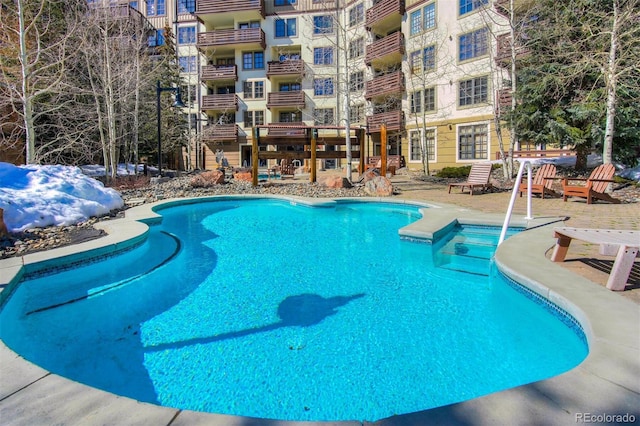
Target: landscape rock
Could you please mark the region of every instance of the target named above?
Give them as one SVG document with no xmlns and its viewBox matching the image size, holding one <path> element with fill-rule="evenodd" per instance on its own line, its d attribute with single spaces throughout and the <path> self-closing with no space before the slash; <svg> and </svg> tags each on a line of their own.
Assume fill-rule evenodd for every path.
<svg viewBox="0 0 640 426">
<path fill-rule="evenodd" d="M 233 174 L 235 181 L 252 182 L 252 173 L 250 172 L 237 172 Z"/>
<path fill-rule="evenodd" d="M 368 195 L 373 196 L 389 196 L 393 195 L 393 187 L 390 180 L 387 178 L 382 176 L 378 176 L 364 183 L 364 190 Z"/>
<path fill-rule="evenodd" d="M 212 171 L 207 171 L 199 174 L 195 176 L 191 179 L 190 183 L 192 187 L 209 187 L 222 184 L 225 182 L 225 176 L 224 172 L 217 170 Z"/>
<path fill-rule="evenodd" d="M 329 188 L 351 188 L 352 186 L 348 179 L 340 176 L 330 176 L 325 179 L 324 184 L 326 186 Z"/>
</svg>

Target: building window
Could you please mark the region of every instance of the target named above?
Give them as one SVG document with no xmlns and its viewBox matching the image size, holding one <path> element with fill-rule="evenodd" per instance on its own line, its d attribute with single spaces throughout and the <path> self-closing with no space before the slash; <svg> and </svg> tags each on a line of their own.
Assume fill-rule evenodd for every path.
<svg viewBox="0 0 640 426">
<path fill-rule="evenodd" d="M 148 37 L 148 43 L 149 47 L 156 47 L 164 45 L 165 40 L 164 35 L 164 30 L 162 29 L 157 29 L 153 34 Z"/>
<path fill-rule="evenodd" d="M 349 81 L 349 90 L 352 92 L 361 91 L 363 90 L 365 85 L 364 80 L 364 71 L 360 71 L 350 74 Z"/>
<path fill-rule="evenodd" d="M 301 91 L 301 84 L 299 83 L 281 83 L 279 86 L 279 90 L 280 92 Z"/>
<path fill-rule="evenodd" d="M 334 110 L 331 108 L 315 108 L 314 111 L 314 125 L 330 125 L 334 123 Z"/>
<path fill-rule="evenodd" d="M 177 5 L 179 14 L 191 13 L 195 13 L 196 7 L 196 0 L 178 0 Z"/>
<path fill-rule="evenodd" d="M 488 53 L 488 31 L 486 27 L 479 30 L 459 36 L 459 60 L 463 61 L 485 55 Z"/>
<path fill-rule="evenodd" d="M 244 99 L 260 99 L 264 98 L 264 81 L 245 81 L 243 85 Z"/>
<path fill-rule="evenodd" d="M 488 126 L 485 124 L 480 124 L 478 125 L 460 126 L 458 140 L 459 144 L 458 151 L 459 160 L 488 160 Z"/>
<path fill-rule="evenodd" d="M 459 0 L 459 14 L 462 15 L 469 13 L 483 6 L 488 4 L 488 0 Z"/>
<path fill-rule="evenodd" d="M 138 10 L 138 2 L 136 1 L 130 1 L 129 4 L 130 7 L 134 9 Z"/>
<path fill-rule="evenodd" d="M 146 0 L 146 8 L 147 16 L 161 16 L 166 14 L 165 4 L 165 0 Z"/>
<path fill-rule="evenodd" d="M 319 47 L 314 49 L 314 65 L 333 65 L 333 47 Z"/>
<path fill-rule="evenodd" d="M 409 140 L 410 162 L 421 162 L 423 157 L 423 141 L 421 137 L 424 131 L 425 138 L 424 139 L 424 149 L 429 161 L 435 161 L 435 146 L 436 148 L 435 138 L 436 132 L 434 128 L 427 129 L 424 129 L 411 131 Z"/>
<path fill-rule="evenodd" d="M 363 104 L 358 104 L 350 106 L 350 114 L 349 116 L 350 122 L 355 123 L 359 123 L 364 122 L 365 112 L 365 105 Z"/>
<path fill-rule="evenodd" d="M 180 56 L 179 59 L 179 64 L 181 71 L 181 72 L 190 73 L 194 73 L 198 71 L 197 68 L 197 57 L 195 56 Z"/>
<path fill-rule="evenodd" d="M 264 111 L 244 111 L 244 127 L 246 128 L 265 124 L 264 117 Z"/>
<path fill-rule="evenodd" d="M 364 53 L 365 40 L 364 37 L 361 37 L 349 42 L 349 59 L 351 59 L 359 57 L 363 55 Z"/>
<path fill-rule="evenodd" d="M 430 3 L 423 8 L 415 11 L 410 14 L 410 34 L 411 36 L 419 34 L 427 30 L 435 28 L 436 23 L 435 14 L 435 3 Z"/>
<path fill-rule="evenodd" d="M 416 114 L 423 112 L 430 112 L 435 111 L 435 88 L 432 87 L 412 92 L 410 96 L 410 109 L 411 113 Z"/>
<path fill-rule="evenodd" d="M 424 49 L 415 51 L 411 53 L 410 58 L 410 64 L 412 73 L 416 74 L 422 72 L 426 72 L 435 70 L 435 65 L 436 58 L 435 49 L 435 45 L 431 45 L 424 48 Z"/>
<path fill-rule="evenodd" d="M 279 122 L 284 123 L 298 122 L 302 122 L 302 112 L 300 111 L 292 111 L 286 112 L 284 111 L 279 113 Z"/>
<path fill-rule="evenodd" d="M 247 22 L 242 22 L 238 24 L 238 29 L 245 29 L 256 28 L 260 28 L 260 21 L 251 21 Z"/>
<path fill-rule="evenodd" d="M 353 7 L 349 10 L 349 26 L 354 26 L 364 21 L 364 5 L 365 4 L 361 3 Z"/>
<path fill-rule="evenodd" d="M 178 44 L 196 44 L 196 29 L 194 25 L 189 27 L 182 27 L 178 28 Z"/>
<path fill-rule="evenodd" d="M 296 3 L 296 0 L 274 0 L 274 4 L 275 6 L 279 6 L 292 5 Z"/>
<path fill-rule="evenodd" d="M 334 83 L 333 78 L 322 78 L 318 79 L 314 79 L 314 96 L 329 96 L 334 94 Z"/>
<path fill-rule="evenodd" d="M 264 69 L 264 52 L 260 51 L 258 52 L 243 52 L 243 70 L 260 69 Z"/>
<path fill-rule="evenodd" d="M 460 81 L 459 86 L 459 106 L 466 106 L 488 102 L 488 79 L 486 76 L 467 80 Z"/>
<path fill-rule="evenodd" d="M 291 37 L 296 36 L 297 28 L 297 18 L 289 18 L 287 19 L 275 19 L 275 37 Z"/>
<path fill-rule="evenodd" d="M 333 34 L 333 19 L 331 15 L 321 15 L 319 16 L 314 16 L 313 21 L 314 25 L 313 30 L 314 35 Z"/>
</svg>

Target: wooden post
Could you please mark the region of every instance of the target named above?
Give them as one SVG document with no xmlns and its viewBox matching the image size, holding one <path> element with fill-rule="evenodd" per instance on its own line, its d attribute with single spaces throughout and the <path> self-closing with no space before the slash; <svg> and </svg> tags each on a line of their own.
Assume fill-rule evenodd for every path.
<svg viewBox="0 0 640 426">
<path fill-rule="evenodd" d="M 316 182 L 317 160 L 316 162 L 317 142 L 317 136 L 318 130 L 315 128 L 311 128 L 311 138 L 310 157 L 311 155 L 310 162 L 310 182 L 312 183 Z"/>
<path fill-rule="evenodd" d="M 387 164 L 387 133 L 386 124 L 382 123 L 380 127 L 381 149 L 381 163 L 380 176 L 386 176 Z"/>
<path fill-rule="evenodd" d="M 259 137 L 259 129 L 256 127 L 253 128 L 252 152 L 252 184 L 254 187 L 258 186 L 258 170 L 259 160 L 258 155 L 259 149 L 258 151 Z"/>
<path fill-rule="evenodd" d="M 365 129 L 361 128 L 357 131 L 357 139 L 359 143 L 359 166 L 358 171 L 361 176 L 364 172 L 364 164 L 365 158 L 364 154 L 365 142 Z"/>
</svg>

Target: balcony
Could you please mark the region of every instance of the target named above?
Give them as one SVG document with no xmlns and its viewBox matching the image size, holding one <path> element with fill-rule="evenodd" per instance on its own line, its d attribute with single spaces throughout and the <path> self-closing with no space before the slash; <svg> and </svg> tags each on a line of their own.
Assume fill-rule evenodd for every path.
<svg viewBox="0 0 640 426">
<path fill-rule="evenodd" d="M 512 105 L 512 93 L 511 89 L 501 89 L 496 91 L 495 100 L 496 98 L 496 110 L 498 107 L 503 111 L 509 109 L 511 109 Z"/>
<path fill-rule="evenodd" d="M 216 124 L 214 125 L 210 125 L 203 127 L 202 132 L 202 138 L 205 143 L 238 142 L 238 124 Z"/>
<path fill-rule="evenodd" d="M 204 111 L 219 111 L 223 112 L 228 111 L 238 111 L 238 97 L 233 93 L 229 94 L 220 94 L 206 95 L 202 97 L 202 101 L 201 108 Z"/>
<path fill-rule="evenodd" d="M 495 60 L 498 65 L 504 67 L 509 66 L 511 62 L 511 39 L 510 34 L 506 33 L 496 37 L 496 42 L 497 44 Z M 516 60 L 529 53 L 529 49 L 522 47 L 516 47 Z"/>
<path fill-rule="evenodd" d="M 386 112 L 374 114 L 367 117 L 367 125 L 370 133 L 379 133 L 381 124 L 386 124 L 387 131 L 398 131 L 403 130 L 405 126 L 404 119 L 404 114 L 402 110 L 395 110 Z"/>
<path fill-rule="evenodd" d="M 513 12 L 517 15 L 527 12 L 535 3 L 534 1 L 530 0 L 514 0 L 514 8 Z M 495 0 L 494 4 L 496 12 L 505 17 L 509 18 L 511 13 L 510 12 L 510 0 Z"/>
<path fill-rule="evenodd" d="M 365 25 L 368 30 L 372 30 L 378 33 L 386 33 L 394 29 L 399 29 L 405 12 L 405 0 L 380 0 L 366 11 L 366 18 Z"/>
<path fill-rule="evenodd" d="M 201 77 L 201 81 L 206 82 L 214 82 L 236 81 L 238 80 L 237 69 L 237 65 L 225 65 L 221 66 L 211 65 L 207 65 L 202 68 Z"/>
<path fill-rule="evenodd" d="M 197 47 L 204 51 L 211 49 L 215 49 L 216 53 L 220 53 L 224 50 L 232 51 L 237 47 L 241 47 L 244 49 L 249 49 L 264 50 L 266 46 L 265 41 L 265 35 L 261 28 L 248 28 L 246 29 L 225 29 L 209 31 L 198 34 Z"/>
<path fill-rule="evenodd" d="M 290 108 L 301 109 L 305 108 L 305 93 L 302 91 L 286 91 L 284 92 L 272 92 L 268 93 L 267 108 Z"/>
<path fill-rule="evenodd" d="M 279 61 L 268 62 L 267 77 L 272 79 L 276 77 L 298 77 L 302 78 L 304 75 L 304 61 L 300 59 L 296 59 L 294 60 L 286 60 L 281 62 Z"/>
<path fill-rule="evenodd" d="M 401 63 L 405 51 L 404 44 L 404 35 L 400 32 L 395 32 L 366 46 L 365 62 L 368 66 L 381 67 L 388 64 L 394 64 Z"/>
<path fill-rule="evenodd" d="M 234 17 L 241 21 L 246 20 L 265 18 L 265 7 L 264 0 L 198 0 L 196 3 L 196 16 L 205 23 L 206 27 L 219 25 L 221 23 L 234 22 Z"/>
<path fill-rule="evenodd" d="M 404 73 L 400 70 L 395 72 L 377 77 L 372 80 L 366 82 L 365 87 L 365 99 L 369 100 L 403 92 L 405 89 Z"/>
</svg>

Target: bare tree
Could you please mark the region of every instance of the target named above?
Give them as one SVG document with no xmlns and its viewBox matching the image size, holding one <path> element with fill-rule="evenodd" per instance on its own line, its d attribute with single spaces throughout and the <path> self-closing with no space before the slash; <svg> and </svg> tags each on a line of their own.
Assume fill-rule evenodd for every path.
<svg viewBox="0 0 640 426">
<path fill-rule="evenodd" d="M 66 59 L 73 46 L 69 45 L 74 33 L 79 27 L 87 3 L 79 0 L 65 1 L 43 0 L 15 0 L 4 2 L 0 11 L 0 19 L 3 24 L 3 47 L 14 55 L 2 59 L 2 71 L 0 84 L 4 90 L 5 102 L 19 118 L 18 134 L 14 133 L 14 140 L 24 137 L 26 148 L 26 162 L 29 164 L 41 162 L 51 142 L 57 138 L 55 132 L 48 131 L 48 117 L 60 113 L 63 105 L 47 101 L 63 91 L 63 83 L 69 70 Z M 37 141 L 45 140 L 50 143 L 38 148 Z"/>
</svg>

